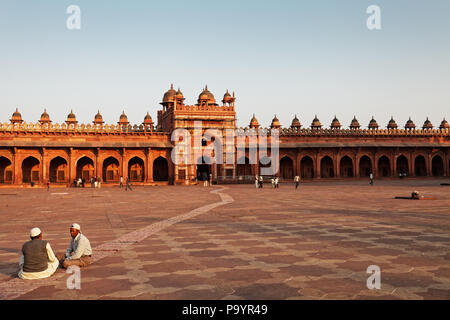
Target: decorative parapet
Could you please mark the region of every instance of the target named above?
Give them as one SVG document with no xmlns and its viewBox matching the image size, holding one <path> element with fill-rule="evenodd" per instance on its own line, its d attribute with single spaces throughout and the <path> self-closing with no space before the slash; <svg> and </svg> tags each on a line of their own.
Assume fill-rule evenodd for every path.
<svg viewBox="0 0 450 320">
<path fill-rule="evenodd" d="M 204 104 L 200 105 L 176 105 L 175 110 L 178 111 L 187 111 L 191 112 L 200 111 L 206 111 L 229 112 L 233 112 L 235 111 L 233 106 L 224 106 L 226 105 L 221 106 L 210 104 Z"/>
<path fill-rule="evenodd" d="M 68 124 L 64 123 L 60 124 L 44 123 L 46 124 L 35 123 L 24 123 L 0 123 L 0 132 L 12 132 L 10 133 L 26 132 L 61 133 L 80 133 L 103 134 L 140 134 L 144 133 L 149 135 L 154 134 L 156 135 L 161 134 L 168 134 L 161 132 L 156 132 L 151 124 L 143 125 L 145 124 L 137 125 L 125 125 L 113 124 L 109 125 L 91 124 Z"/>
<path fill-rule="evenodd" d="M 405 137 L 420 136 L 425 136 L 450 137 L 450 129 L 446 128 L 447 129 L 340 129 L 324 128 L 318 129 L 304 128 L 300 129 L 296 128 L 282 128 L 280 129 L 274 129 L 279 131 L 279 136 L 323 136 L 327 137 L 346 136 L 350 136 L 354 137 L 361 136 L 391 136 Z M 258 128 L 258 135 L 263 135 L 265 134 L 270 135 L 273 129 L 269 128 Z M 255 130 L 255 129 L 247 127 L 243 128 L 242 127 L 238 129 L 238 133 L 248 133 Z"/>
</svg>

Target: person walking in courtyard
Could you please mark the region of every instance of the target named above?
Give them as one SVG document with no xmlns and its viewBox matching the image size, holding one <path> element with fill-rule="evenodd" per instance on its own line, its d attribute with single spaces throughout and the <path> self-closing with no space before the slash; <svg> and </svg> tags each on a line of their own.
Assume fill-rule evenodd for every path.
<svg viewBox="0 0 450 320">
<path fill-rule="evenodd" d="M 297 189 L 299 185 L 299 181 L 300 179 L 298 175 L 296 176 L 295 176 L 294 180 L 295 184 L 295 188 Z"/>
<path fill-rule="evenodd" d="M 277 176 L 275 179 L 275 188 L 279 188 L 279 179 Z"/>
<path fill-rule="evenodd" d="M 59 263 L 48 241 L 42 240 L 42 231 L 36 227 L 30 230 L 30 238 L 31 240 L 25 243 L 22 248 L 22 254 L 20 259 L 18 276 L 22 279 L 40 279 L 49 277 L 57 270 Z"/>
<path fill-rule="evenodd" d="M 130 184 L 129 176 L 128 178 L 127 176 L 125 190 L 126 192 L 128 188 L 129 189 L 130 189 L 131 192 L 132 190 Z"/>
<path fill-rule="evenodd" d="M 259 187 L 262 188 L 263 188 L 263 176 L 259 176 Z"/>
<path fill-rule="evenodd" d="M 70 226 L 70 234 L 72 238 L 68 248 L 65 254 L 63 254 L 58 257 L 59 261 L 64 268 L 71 266 L 85 267 L 91 263 L 92 249 L 88 238 L 81 233 L 81 229 L 79 224 L 75 223 Z"/>
<path fill-rule="evenodd" d="M 50 187 L 50 181 L 47 181 L 47 191 L 49 191 Z"/>
<path fill-rule="evenodd" d="M 370 185 L 373 185 L 373 175 L 371 171 L 369 177 L 370 181 Z"/>
<path fill-rule="evenodd" d="M 259 180 L 258 175 L 255 175 L 255 188 L 258 189 L 259 185 Z"/>
<path fill-rule="evenodd" d="M 120 182 L 119 187 L 122 188 L 123 186 L 123 178 L 121 175 L 120 180 Z"/>
</svg>

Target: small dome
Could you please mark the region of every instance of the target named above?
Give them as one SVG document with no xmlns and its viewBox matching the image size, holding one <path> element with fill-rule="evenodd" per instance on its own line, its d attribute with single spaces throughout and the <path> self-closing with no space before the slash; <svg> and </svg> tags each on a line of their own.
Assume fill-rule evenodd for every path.
<svg viewBox="0 0 450 320">
<path fill-rule="evenodd" d="M 407 121 L 405 125 L 405 129 L 415 129 L 415 127 L 416 127 L 414 123 L 411 119 L 410 116 L 408 121 Z"/>
<path fill-rule="evenodd" d="M 339 129 L 341 126 L 340 122 L 339 121 L 336 116 L 335 114 L 334 120 L 333 118 L 331 125 L 331 128 L 335 129 Z"/>
<path fill-rule="evenodd" d="M 372 115 L 372 118 L 369 123 L 368 128 L 371 129 L 378 129 L 379 126 L 378 125 L 376 121 Z"/>
<path fill-rule="evenodd" d="M 253 114 L 253 116 L 250 122 L 250 128 L 254 128 L 259 127 L 259 123 L 255 116 L 255 114 Z"/>
<path fill-rule="evenodd" d="M 444 118 L 441 123 L 439 128 L 442 129 L 449 129 L 450 127 L 449 123 L 444 119 L 446 118 Z"/>
<path fill-rule="evenodd" d="M 432 123 L 429 121 L 428 116 L 423 125 L 423 129 L 432 129 L 433 127 Z"/>
<path fill-rule="evenodd" d="M 71 111 L 67 117 L 68 120 L 75 120 L 76 118 L 76 117 L 72 110 Z"/>
<path fill-rule="evenodd" d="M 170 102 L 172 102 L 174 98 L 177 94 L 177 93 L 173 88 L 173 84 L 171 84 L 171 88 L 164 94 L 163 99 L 163 103 Z"/>
<path fill-rule="evenodd" d="M 314 128 L 312 129 L 316 128 L 318 129 L 322 127 L 322 126 L 318 118 L 317 119 L 317 115 L 315 115 L 315 117 L 312 122 L 311 124 L 311 128 Z"/>
<path fill-rule="evenodd" d="M 292 121 L 291 128 L 300 128 L 301 126 L 301 124 L 298 118 L 297 119 L 297 115 L 295 115 L 294 119 Z"/>
<path fill-rule="evenodd" d="M 47 112 L 45 108 L 44 111 L 41 115 L 40 119 L 43 120 L 50 120 L 49 114 Z"/>
<path fill-rule="evenodd" d="M 213 103 L 217 102 L 216 101 L 214 96 L 208 89 L 206 84 L 205 88 L 199 96 L 198 101 L 200 104 L 200 101 L 207 101 Z"/>
<path fill-rule="evenodd" d="M 147 112 L 146 116 L 145 116 L 144 120 L 152 120 L 152 119 L 149 113 Z"/>
<path fill-rule="evenodd" d="M 16 110 L 13 114 L 11 120 L 12 121 L 22 122 L 22 118 L 21 114 L 18 110 L 18 108 L 16 108 Z"/>
<path fill-rule="evenodd" d="M 271 128 L 277 128 L 281 127 L 280 121 L 279 120 L 276 116 L 275 114 L 271 124 Z"/>
<path fill-rule="evenodd" d="M 183 94 L 180 90 L 180 88 L 178 88 L 178 91 L 176 93 L 177 98 L 184 98 Z"/>
<path fill-rule="evenodd" d="M 98 109 L 98 112 L 95 116 L 95 120 L 103 120 L 102 117 L 102 116 L 99 111 Z"/>
<path fill-rule="evenodd" d="M 225 93 L 222 101 L 225 103 L 227 102 L 231 102 L 232 101 L 232 97 L 230 93 L 228 92 L 228 88 L 226 92 L 227 93 Z"/>
<path fill-rule="evenodd" d="M 391 120 L 389 122 L 387 126 L 388 129 L 397 129 L 398 127 L 398 126 L 393 118 L 393 116 L 391 116 Z"/>
<path fill-rule="evenodd" d="M 120 117 L 120 121 L 127 121 L 127 117 L 125 113 L 124 114 L 124 110 Z"/>
<path fill-rule="evenodd" d="M 352 129 L 359 129 L 360 127 L 360 125 L 357 119 L 356 120 L 356 116 L 355 115 L 351 122 L 350 127 Z"/>
</svg>

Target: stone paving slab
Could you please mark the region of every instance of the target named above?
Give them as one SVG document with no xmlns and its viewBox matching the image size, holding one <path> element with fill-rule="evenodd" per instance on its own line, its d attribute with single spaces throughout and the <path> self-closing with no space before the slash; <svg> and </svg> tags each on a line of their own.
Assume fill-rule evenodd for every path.
<svg viewBox="0 0 450 320">
<path fill-rule="evenodd" d="M 297 191 L 291 184 L 282 184 L 280 189 L 265 188 L 257 190 L 251 185 L 229 185 L 225 187 L 177 186 L 138 187 L 131 193 L 116 188 L 94 189 L 60 189 L 47 191 L 43 189 L 2 189 L 0 201 L 0 287 L 15 283 L 19 299 L 315 299 L 450 299 L 450 189 L 439 184 L 449 180 L 428 180 L 378 181 L 372 187 L 360 181 L 311 183 L 302 184 Z M 38 226 L 43 230 L 44 239 L 49 240 L 55 252 L 63 252 L 70 241 L 68 229 L 72 222 L 78 222 L 94 248 L 94 263 L 81 271 L 81 290 L 69 290 L 66 286 L 67 273 L 61 269 L 49 279 L 28 281 L 17 279 L 16 272 L 21 246 L 26 241 L 30 227 Z M 370 290 L 366 288 L 367 267 L 373 264 L 381 267 L 381 290 Z M 413 190 L 438 198 L 432 201 L 394 200 L 395 196 L 409 195 Z"/>
</svg>

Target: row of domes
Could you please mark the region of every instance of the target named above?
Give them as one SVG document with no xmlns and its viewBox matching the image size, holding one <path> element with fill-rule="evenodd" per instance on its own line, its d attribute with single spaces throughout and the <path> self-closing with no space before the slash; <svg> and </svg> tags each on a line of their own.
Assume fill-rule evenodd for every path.
<svg viewBox="0 0 450 320">
<path fill-rule="evenodd" d="M 178 103 L 182 103 L 185 99 L 182 93 L 178 87 L 178 91 L 175 91 L 172 83 L 170 89 L 164 94 L 162 102 L 163 105 L 177 101 Z M 216 104 L 216 100 L 214 96 L 208 89 L 207 84 L 200 94 L 199 93 L 198 102 L 199 104 L 207 102 L 209 104 Z M 223 98 L 222 103 L 230 103 L 235 101 L 234 92 L 233 93 L 233 97 L 227 90 Z"/>
<path fill-rule="evenodd" d="M 11 119 L 10 119 L 12 123 L 19 123 L 23 122 L 21 114 L 16 107 L 16 111 L 13 114 Z M 42 124 L 51 122 L 50 117 L 45 108 L 44 111 L 41 115 L 39 122 Z M 76 117 L 72 110 L 67 117 L 66 123 L 70 124 L 71 123 L 77 123 Z M 99 111 L 95 116 L 93 123 L 96 124 L 104 124 L 103 118 Z M 121 115 L 118 124 L 129 124 L 128 119 L 124 111 Z M 149 113 L 147 112 L 146 117 L 145 115 L 143 124 L 153 124 L 153 121 Z"/>
<path fill-rule="evenodd" d="M 312 122 L 310 127 L 313 129 L 320 129 L 322 125 L 316 115 Z M 340 129 L 341 125 L 339 121 L 335 115 L 330 126 L 333 129 Z M 368 125 L 368 129 L 378 129 L 379 125 L 373 116 Z M 270 127 L 273 128 L 280 128 L 281 126 L 280 122 L 275 114 Z M 301 124 L 299 120 L 295 114 L 294 120 L 293 118 L 291 125 L 291 128 L 301 128 Z M 355 116 L 352 120 L 349 127 L 352 129 L 359 129 L 360 125 L 358 121 Z M 254 114 L 250 122 L 250 128 L 258 128 L 259 126 L 258 120 L 256 118 Z M 397 129 L 398 126 L 392 116 L 387 126 L 388 129 Z M 416 129 L 416 126 L 413 121 L 409 118 L 405 125 L 405 129 Z M 433 125 L 432 124 L 427 117 L 423 125 L 422 129 L 432 129 Z M 444 118 L 441 123 L 439 129 L 449 129 L 450 127 L 449 123 Z"/>
</svg>

